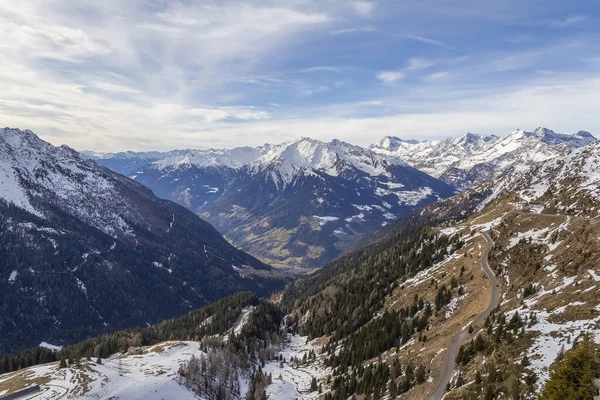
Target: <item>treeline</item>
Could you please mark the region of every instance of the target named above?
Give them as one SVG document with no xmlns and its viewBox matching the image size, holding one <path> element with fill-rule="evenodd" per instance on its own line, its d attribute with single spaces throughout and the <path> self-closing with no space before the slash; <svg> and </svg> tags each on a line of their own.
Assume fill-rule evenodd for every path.
<svg viewBox="0 0 600 400">
<path fill-rule="evenodd" d="M 396 358 L 390 365 L 383 362 L 366 366 L 361 365 L 347 375 L 336 377 L 331 384 L 332 391 L 325 394 L 324 400 L 346 400 L 352 396 L 359 395 L 368 400 L 377 400 L 383 398 L 387 395 L 391 400 L 409 391 L 417 385 L 424 383 L 427 379 L 427 369 L 422 365 L 415 366 L 414 364 L 401 365 Z"/>
<path fill-rule="evenodd" d="M 58 361 L 62 359 L 78 360 L 85 357 L 106 358 L 113 354 L 126 351 L 129 347 L 144 346 L 152 345 L 167 340 L 193 340 L 198 341 L 208 335 L 223 334 L 230 328 L 239 316 L 244 307 L 255 306 L 261 310 L 271 309 L 273 306 L 262 301 L 251 292 L 241 292 L 235 295 L 221 299 L 205 307 L 190 312 L 183 316 L 167 320 L 149 327 L 128 329 L 88 339 L 76 344 L 68 346 L 57 352 L 39 348 L 25 350 L 11 356 L 5 354 L 0 363 L 0 374 L 44 363 Z M 251 316 L 250 321 L 258 324 L 265 323 L 267 328 L 281 319 L 281 313 L 277 310 L 279 316 L 273 322 L 267 322 L 272 316 Z M 255 330 L 260 329 L 253 325 Z M 251 333 L 256 336 L 256 332 Z"/>
<path fill-rule="evenodd" d="M 411 340 L 416 332 L 422 332 L 427 328 L 429 318 L 433 313 L 431 304 L 416 297 L 412 306 L 393 311 L 386 311 L 369 322 L 358 331 L 346 338 L 340 350 L 335 352 L 335 344 L 324 347 L 329 353 L 328 365 L 338 369 L 341 374 L 345 373 L 349 367 L 358 366 L 363 362 L 371 359 L 395 347 L 398 348 Z M 425 337 L 421 334 L 421 340 Z"/>
<path fill-rule="evenodd" d="M 394 237 L 394 241 L 387 241 L 353 253 L 331 263 L 310 277 L 294 284 L 284 293 L 283 302 L 284 307 L 299 316 L 309 315 L 300 328 L 300 332 L 312 338 L 332 334 L 332 340 L 337 341 L 348 336 L 370 321 L 376 313 L 383 308 L 385 300 L 396 288 L 400 280 L 408 278 L 442 260 L 448 254 L 464 246 L 457 236 L 450 238 L 445 235 L 439 234 L 428 227 L 422 227 L 409 231 L 404 231 Z"/>
<path fill-rule="evenodd" d="M 326 354 L 325 363 L 333 368 L 331 390 L 323 396 L 327 399 L 345 399 L 353 395 L 362 395 L 369 399 L 378 399 L 386 395 L 400 395 L 426 379 L 427 373 L 424 367 L 412 365 L 396 366 L 393 373 L 388 362 L 382 360 L 365 367 L 366 362 L 395 347 L 399 348 L 418 334 L 419 340 L 427 340 L 425 331 L 434 312 L 433 305 L 416 296 L 411 305 L 403 308 L 384 310 L 385 302 L 405 280 L 443 260 L 446 256 L 462 248 L 464 244 L 457 235 L 450 237 L 438 233 L 428 226 L 421 226 L 397 230 L 386 239 L 334 261 L 308 278 L 291 285 L 284 294 L 282 302 L 287 311 L 294 315 L 289 322 L 310 338 L 329 336 L 329 343 L 322 348 Z M 444 288 L 436 308 L 440 308 L 450 300 L 450 290 Z"/>
</svg>

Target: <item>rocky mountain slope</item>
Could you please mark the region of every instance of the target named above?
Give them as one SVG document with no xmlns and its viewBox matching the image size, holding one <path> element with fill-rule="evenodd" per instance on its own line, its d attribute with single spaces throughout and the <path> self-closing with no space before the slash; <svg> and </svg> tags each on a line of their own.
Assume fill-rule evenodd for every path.
<svg viewBox="0 0 600 400">
<path fill-rule="evenodd" d="M 72 342 L 88 335 L 134 325 L 150 323 L 179 314 L 241 290 L 265 294 L 282 282 L 266 276 L 270 268 L 253 257 L 231 246 L 212 226 L 181 206 L 156 197 L 145 186 L 103 167 L 65 146 L 55 147 L 41 140 L 33 132 L 5 128 L 0 131 L 0 292 L 0 354 L 43 342 Z"/>
<path fill-rule="evenodd" d="M 515 191 L 524 204 L 542 213 L 557 213 L 579 217 L 594 218 L 600 216 L 600 207 L 597 203 L 600 199 L 600 143 L 595 142 L 580 149 L 568 151 L 560 157 L 549 160 L 530 169 L 504 178 L 496 182 L 494 193 L 490 196 L 489 201 L 507 192 Z"/>
<path fill-rule="evenodd" d="M 335 140 L 328 143 L 305 138 L 279 145 L 265 145 L 257 148 L 243 147 L 226 150 L 192 150 L 154 161 L 134 171 L 130 176 L 153 190 L 156 195 L 176 202 L 199 214 L 210 222 L 234 244 L 266 262 L 276 266 L 308 268 L 320 267 L 335 257 L 364 235 L 372 233 L 401 216 L 420 206 L 454 194 L 453 188 L 405 164 L 396 157 L 379 155 L 369 150 Z M 111 158 L 97 160 L 104 164 Z"/>
<path fill-rule="evenodd" d="M 410 165 L 461 189 L 468 189 L 511 172 L 527 170 L 531 165 L 563 154 L 571 149 L 582 147 L 597 140 L 588 132 L 582 131 L 572 135 L 559 134 L 545 128 L 538 128 L 531 132 L 517 130 L 505 136 L 467 134 L 457 138 L 451 138 L 437 142 L 427 142 L 407 141 L 394 137 L 386 137 L 379 142 L 370 146 L 372 150 L 381 154 L 395 156 L 404 160 Z"/>
<path fill-rule="evenodd" d="M 453 188 L 399 161 L 379 156 L 360 147 L 337 141 L 325 143 L 305 138 L 300 140 L 272 147 L 254 162 L 242 168 L 238 177 L 231 181 L 222 195 L 201 209 L 201 215 L 209 221 L 234 244 L 273 265 L 318 268 L 337 256 L 355 241 L 419 207 L 455 193 Z"/>
<path fill-rule="evenodd" d="M 326 341 L 326 366 L 332 366 L 332 398 L 345 398 L 352 394 L 380 397 L 420 399 L 427 398 L 469 399 L 536 398 L 550 377 L 553 366 L 562 359 L 562 354 L 588 339 L 600 344 L 600 297 L 596 295 L 600 278 L 600 230 L 596 217 L 600 147 L 594 143 L 560 158 L 549 160 L 527 171 L 436 203 L 398 222 L 383 233 L 286 290 L 282 300 L 286 308 L 294 313 L 303 334 Z M 488 313 L 497 295 L 499 307 Z M 493 280 L 484 272 L 487 265 L 491 268 Z"/>
</svg>

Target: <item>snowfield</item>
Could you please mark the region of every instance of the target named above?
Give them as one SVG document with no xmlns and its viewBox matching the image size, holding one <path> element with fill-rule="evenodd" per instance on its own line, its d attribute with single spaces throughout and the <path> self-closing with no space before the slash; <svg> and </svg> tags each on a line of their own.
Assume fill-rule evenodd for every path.
<svg viewBox="0 0 600 400">
<path fill-rule="evenodd" d="M 119 355 L 103 360 L 103 364 L 97 364 L 93 361 L 82 360 L 81 365 L 58 369 L 58 363 L 42 365 L 0 376 L 0 383 L 21 375 L 32 385 L 35 380 L 48 381 L 42 384 L 42 392 L 23 397 L 23 399 L 35 398 L 39 400 L 54 399 L 115 399 L 148 400 L 170 399 L 195 400 L 199 399 L 193 393 L 177 382 L 179 366 L 193 355 L 197 357 L 203 354 L 198 342 L 166 342 L 143 349 L 145 353 L 138 355 Z"/>
<path fill-rule="evenodd" d="M 43 400 L 58 399 L 115 399 L 134 400 L 199 399 L 196 395 L 178 382 L 180 365 L 186 363 L 192 356 L 199 357 L 206 355 L 200 348 L 200 343 L 191 341 L 173 341 L 142 348 L 142 355 L 133 351 L 129 354 L 118 354 L 102 360 L 102 364 L 98 364 L 94 361 L 82 360 L 79 366 L 74 365 L 59 370 L 57 362 L 33 367 L 0 376 L 0 383 L 23 378 L 27 382 L 24 387 L 31 386 L 37 382 L 41 384 L 42 391 L 22 398 Z M 309 393 L 312 378 L 322 381 L 332 371 L 321 366 L 320 348 L 299 335 L 290 335 L 280 351 L 286 361 L 281 367 L 279 360 L 268 362 L 263 369 L 266 374 L 271 373 L 274 381 L 267 389 L 267 394 L 274 400 L 316 399 L 318 392 Z M 317 359 L 304 365 L 295 366 L 289 361 L 294 357 L 301 360 L 311 349 L 316 353 Z M 233 329 L 236 333 L 242 328 L 253 308 L 247 307 L 241 314 Z M 247 390 L 249 378 L 240 374 L 240 387 L 244 396 Z M 61 347 L 42 343 L 45 347 L 57 350 Z M 324 381 L 322 392 L 326 392 Z M 7 393 L 0 390 L 0 396 Z"/>
<path fill-rule="evenodd" d="M 288 340 L 281 350 L 281 353 L 286 361 L 283 365 L 278 361 L 269 362 L 263 369 L 264 373 L 272 373 L 272 384 L 268 386 L 267 393 L 271 399 L 278 400 L 300 400 L 315 399 L 318 395 L 318 391 L 310 393 L 310 386 L 313 376 L 319 382 L 325 378 L 331 373 L 331 369 L 322 367 L 322 359 L 320 353 L 320 347 L 311 342 L 307 342 L 307 337 L 303 337 L 298 335 L 289 335 Z M 317 359 L 305 365 L 297 366 L 293 366 L 290 360 L 293 357 L 301 360 L 305 354 L 312 350 L 315 352 Z M 323 393 L 327 392 L 323 381 Z"/>
</svg>

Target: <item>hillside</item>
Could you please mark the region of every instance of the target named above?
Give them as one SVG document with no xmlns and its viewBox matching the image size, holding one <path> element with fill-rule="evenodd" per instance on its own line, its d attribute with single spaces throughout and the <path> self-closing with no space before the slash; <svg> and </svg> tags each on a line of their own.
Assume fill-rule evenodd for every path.
<svg viewBox="0 0 600 400">
<path fill-rule="evenodd" d="M 267 276 L 271 268 L 230 245 L 212 226 L 181 206 L 156 197 L 145 186 L 98 165 L 65 146 L 55 147 L 41 140 L 32 132 L 5 128 L 0 131 L 0 335 L 0 354 L 46 342 L 58 344 L 74 342 L 90 335 L 157 321 L 180 314 L 241 290 L 251 290 L 262 296 L 282 283 L 281 279 Z"/>
<path fill-rule="evenodd" d="M 282 297 L 283 305 L 298 318 L 300 330 L 311 337 L 319 337 L 327 343 L 327 365 L 333 366 L 332 398 L 345 398 L 352 393 L 370 395 L 375 398 L 391 393 L 400 398 L 440 398 L 449 388 L 448 399 L 505 398 L 535 398 L 549 378 L 552 364 L 587 334 L 600 343 L 600 299 L 595 295 L 600 278 L 597 212 L 590 205 L 597 191 L 598 146 L 593 144 L 559 159 L 550 160 L 520 176 L 515 176 L 491 187 L 482 187 L 428 207 L 423 211 L 399 222 L 363 247 L 350 252 L 303 281 L 296 282 Z M 471 204 L 467 199 L 485 198 L 469 217 L 458 217 L 451 204 Z M 441 212 L 440 217 L 426 217 L 435 210 Z M 492 271 L 481 271 L 488 264 Z M 416 220 L 429 224 L 420 227 Z"/>
<path fill-rule="evenodd" d="M 84 341 L 56 351 L 38 348 L 22 352 L 14 357 L 4 357 L 0 365 L 0 395 L 12 394 L 37 383 L 41 388 L 31 396 L 41 399 L 63 398 L 72 399 L 122 398 L 127 399 L 152 399 L 175 398 L 179 399 L 230 400 L 244 398 L 251 400 L 263 399 L 267 394 L 281 398 L 301 396 L 294 386 L 283 379 L 289 379 L 301 386 L 302 393 L 309 388 L 313 374 L 321 373 L 324 377 L 325 370 L 310 369 L 295 363 L 310 351 L 313 355 L 316 347 L 297 335 L 280 328 L 282 321 L 281 312 L 271 304 L 246 291 L 220 300 L 210 305 L 156 325 L 116 332 Z"/>
<path fill-rule="evenodd" d="M 583 340 L 584 333 L 599 343 L 600 299 L 594 295 L 600 281 L 598 225 L 582 217 L 538 213 L 526 207 L 512 193 L 500 196 L 467 218 L 453 219 L 450 211 L 424 225 L 413 215 L 365 247 L 350 252 L 307 278 L 292 285 L 273 299 L 287 315 L 279 333 L 288 332 L 275 342 L 261 369 L 250 367 L 256 378 L 261 370 L 272 378 L 261 378 L 265 393 L 279 399 L 345 399 L 354 393 L 357 397 L 413 399 L 439 398 L 437 389 L 449 399 L 471 399 L 536 398 L 550 377 L 552 368 L 560 366 L 561 355 Z M 239 295 L 186 317 L 183 327 L 175 320 L 141 332 L 142 353 L 136 356 L 123 354 L 102 360 L 106 367 L 95 367 L 88 361 L 81 361 L 92 369 L 93 383 L 104 378 L 107 383 L 102 393 L 122 387 L 118 370 L 128 379 L 163 393 L 183 389 L 178 385 L 177 364 L 192 356 L 204 357 L 196 342 L 161 342 L 166 335 L 176 340 L 199 340 L 207 334 L 233 337 L 228 332 L 240 332 L 257 300 Z M 29 383 L 42 375 L 50 377 L 48 393 L 66 380 L 56 367 L 38 367 L 27 374 Z M 93 349 L 102 339 L 73 348 Z M 143 378 L 134 372 L 142 364 L 147 371 Z M 161 355 L 153 355 L 154 342 L 160 344 Z M 17 378 L 15 373 L 0 377 L 0 390 L 7 377 Z M 96 384 L 90 384 L 89 395 L 99 393 Z M 68 388 L 79 399 L 76 383 Z M 139 332 L 134 330 L 124 335 L 132 339 Z M 226 365 L 237 365 L 236 357 Z M 261 324 L 256 332 L 266 332 Z M 122 349 L 132 344 L 125 340 Z M 493 299 L 499 299 L 495 309 Z"/>
</svg>

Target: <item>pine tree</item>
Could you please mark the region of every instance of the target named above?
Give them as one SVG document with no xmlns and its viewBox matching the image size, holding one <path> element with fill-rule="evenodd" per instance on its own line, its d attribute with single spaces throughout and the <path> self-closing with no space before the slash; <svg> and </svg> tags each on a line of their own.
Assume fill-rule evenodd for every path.
<svg viewBox="0 0 600 400">
<path fill-rule="evenodd" d="M 65 357 L 61 357 L 59 364 L 59 368 L 66 368 L 67 366 L 67 364 L 64 358 Z"/>
<path fill-rule="evenodd" d="M 317 390 L 318 388 L 318 386 L 317 381 L 315 377 L 312 377 L 311 383 L 310 386 L 310 391 L 313 392 Z"/>
<path fill-rule="evenodd" d="M 563 399 L 589 399 L 597 394 L 592 382 L 597 376 L 600 369 L 600 353 L 592 341 L 587 336 L 581 343 L 572 350 L 565 354 L 562 361 L 553 368 L 549 379 L 546 383 L 539 398 L 540 400 Z"/>
<path fill-rule="evenodd" d="M 473 382 L 477 385 L 481 384 L 482 382 L 482 377 L 480 372 L 478 371 L 477 370 L 475 377 L 475 382 Z"/>
</svg>

